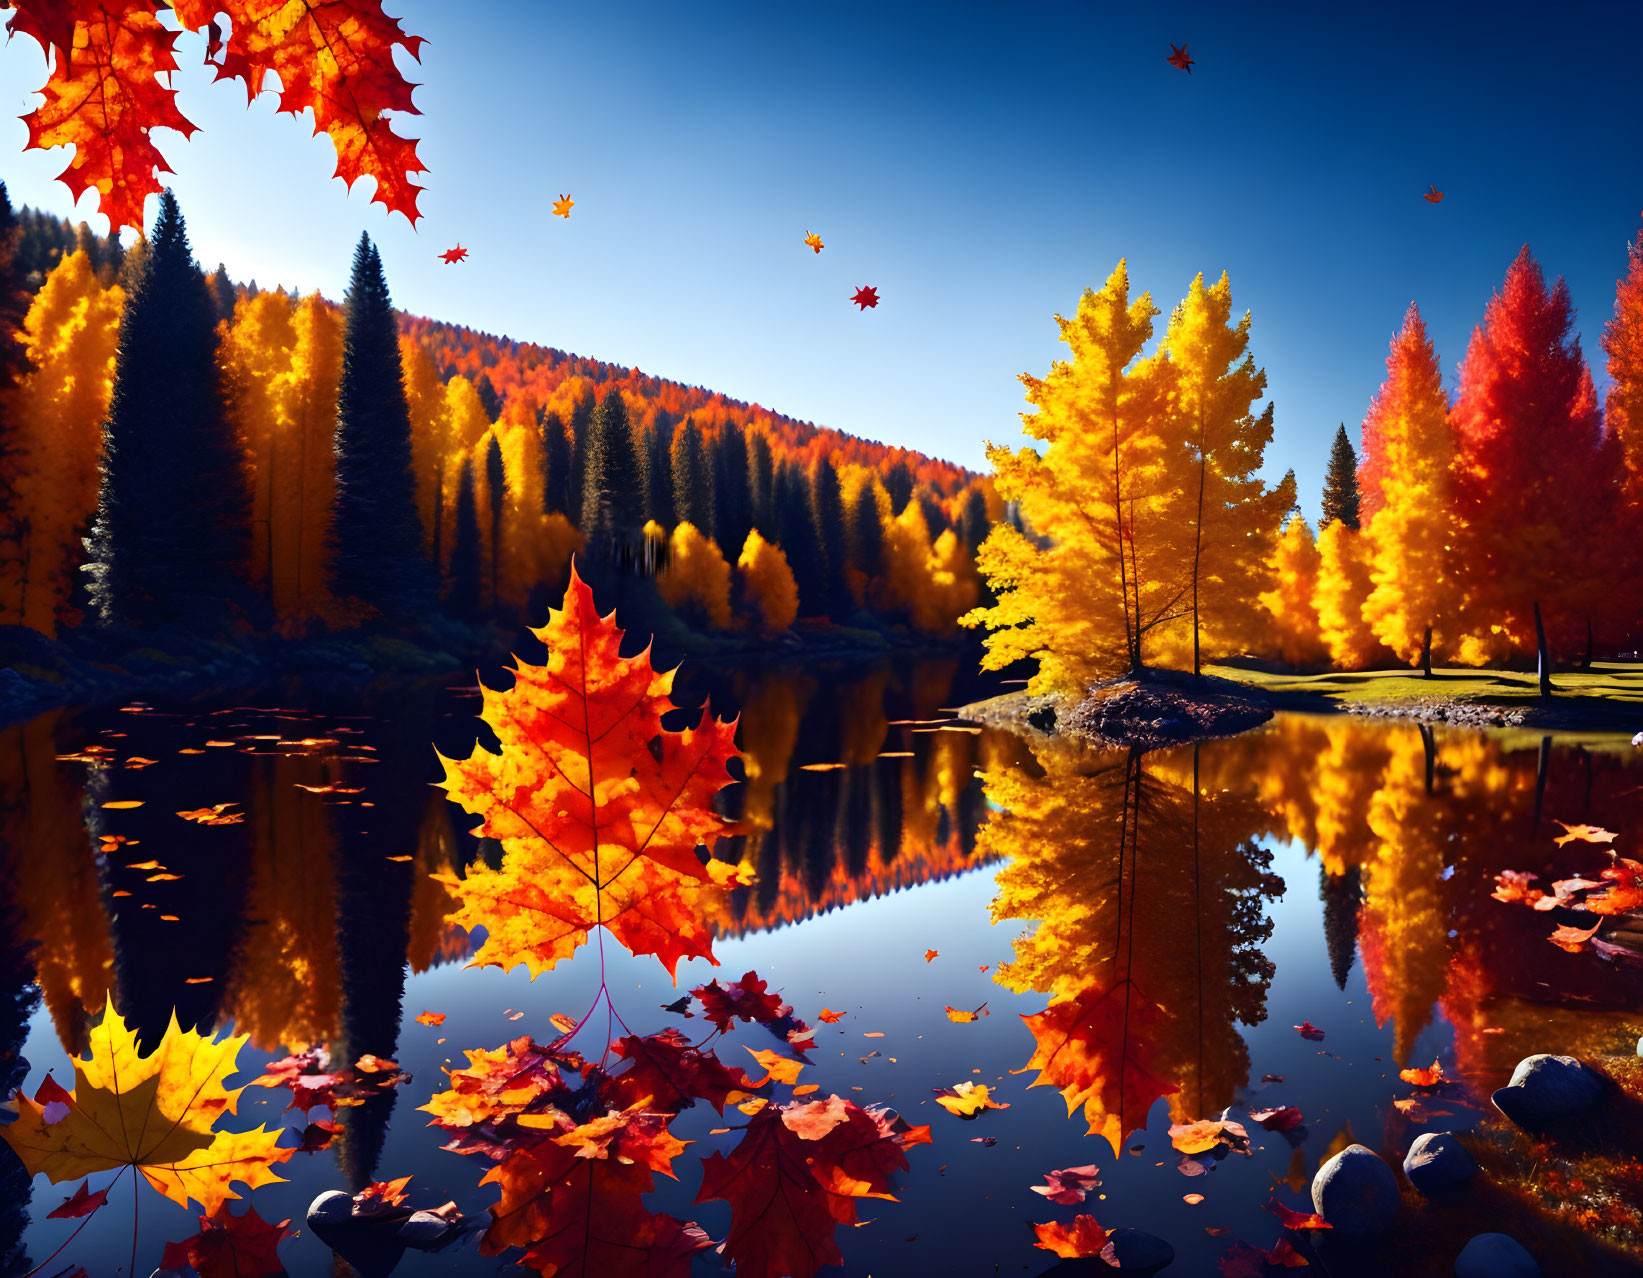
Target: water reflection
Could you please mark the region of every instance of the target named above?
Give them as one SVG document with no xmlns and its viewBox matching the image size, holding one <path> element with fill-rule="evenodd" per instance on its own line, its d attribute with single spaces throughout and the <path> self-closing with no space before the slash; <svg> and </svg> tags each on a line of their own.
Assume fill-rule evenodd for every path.
<svg viewBox="0 0 1643 1278">
<path fill-rule="evenodd" d="M 1316 859 L 1326 961 L 1340 987 L 1361 961 L 1377 1023 L 1390 1026 L 1394 1063 L 1408 1064 L 1420 1035 L 1439 1015 L 1455 1027 L 1453 1073 L 1486 1091 L 1529 1051 L 1612 1052 L 1635 1027 L 1642 996 L 1631 972 L 1547 944 L 1548 917 L 1491 900 L 1494 875 L 1507 868 L 1563 877 L 1592 867 L 1590 846 L 1557 847 L 1555 820 L 1603 825 L 1628 837 L 1643 824 L 1643 778 L 1629 753 L 1544 745 L 1538 738 L 1288 715 L 1239 738 L 1157 753 L 1080 751 L 934 722 L 974 693 L 959 662 L 921 662 L 864 671 L 686 670 L 676 699 L 740 713 L 746 779 L 723 796 L 741 831 L 720 853 L 756 865 L 757 882 L 722 899 L 712 923 L 723 936 L 756 932 L 987 864 L 998 864 L 992 920 L 1025 929 L 996 981 L 1040 1000 L 1025 1037 L 1012 1017 L 994 1017 L 989 1031 L 1021 1037 L 1011 1054 L 1117 1148 L 1162 1096 L 1175 1122 L 1211 1115 L 1247 1096 L 1252 1069 L 1244 1031 L 1266 1019 L 1274 970 L 1272 911 L 1285 886 L 1270 868 L 1273 843 L 1295 841 Z M 282 1054 L 324 1041 L 340 1059 L 399 1054 L 406 974 L 467 958 L 471 939 L 447 922 L 450 901 L 431 876 L 495 856 L 436 788 L 433 750 L 466 755 L 476 734 L 472 691 L 431 686 L 368 698 L 286 693 L 228 709 L 150 708 L 48 716 L 0 732 L 0 1088 L 10 1091 L 27 1071 L 19 1053 L 37 999 L 65 1052 L 78 1053 L 107 992 L 150 1045 L 175 1007 L 184 1026 L 238 1029 L 261 1051 Z M 355 1188 L 376 1177 L 395 1093 L 341 1113 L 340 1168 Z M 14 1159 L 0 1154 L 0 1272 L 14 1269 L 30 1191 Z M 223 804 L 217 824 L 182 818 Z"/>
</svg>

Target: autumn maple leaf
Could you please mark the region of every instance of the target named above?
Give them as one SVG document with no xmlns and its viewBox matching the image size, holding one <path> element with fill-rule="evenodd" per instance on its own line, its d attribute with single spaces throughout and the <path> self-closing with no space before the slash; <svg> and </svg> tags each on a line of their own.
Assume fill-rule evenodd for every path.
<svg viewBox="0 0 1643 1278">
<path fill-rule="evenodd" d="M 807 231 L 803 242 L 808 246 L 812 248 L 813 252 L 819 254 L 822 250 L 824 246 L 822 241 L 818 235 Z"/>
<path fill-rule="evenodd" d="M 711 934 L 704 917 L 708 894 L 739 882 L 736 866 L 697 857 L 697 846 L 714 841 L 727 824 L 707 805 L 731 779 L 726 763 L 737 756 L 734 721 L 716 721 L 705 706 L 695 729 L 663 730 L 673 675 L 652 670 L 648 650 L 624 659 L 614 615 L 599 617 L 591 590 L 574 570 L 561 607 L 536 634 L 550 650 L 546 665 L 519 664 L 509 690 L 484 689 L 482 715 L 498 736 L 500 754 L 480 747 L 466 760 L 444 759 L 444 787 L 452 800 L 485 819 L 475 832 L 498 839 L 507 853 L 500 872 L 475 865 L 466 878 L 435 875 L 460 903 L 451 921 L 470 930 L 484 926 L 488 936 L 472 964 L 510 969 L 524 963 L 534 977 L 572 955 L 599 926 L 635 954 L 655 954 L 672 976 L 681 957 L 712 957 Z"/>
<path fill-rule="evenodd" d="M 1061 1091 L 1070 1115 L 1082 1105 L 1090 1133 L 1105 1136 L 1117 1154 L 1126 1135 L 1146 1125 L 1147 1113 L 1158 1098 L 1180 1091 L 1179 1086 L 1163 1079 L 1146 1064 L 1145 1048 L 1163 1018 L 1163 1011 L 1134 988 L 1133 983 L 1126 981 L 1104 990 L 1097 986 L 1054 1000 L 1044 1012 L 1022 1018 L 1034 1035 L 1036 1051 L 1026 1066 L 1014 1072 L 1040 1071 L 1030 1086 L 1055 1086 Z"/>
<path fill-rule="evenodd" d="M 17 1120 L 0 1127 L 0 1135 L 20 1157 L 30 1174 L 45 1174 L 55 1184 L 130 1165 L 156 1190 L 185 1208 L 192 1197 L 209 1213 L 218 1212 L 225 1200 L 240 1197 L 229 1186 L 237 1181 L 250 1188 L 283 1181 L 271 1168 L 290 1158 L 294 1150 L 277 1146 L 281 1130 L 213 1131 L 214 1124 L 225 1114 L 233 1114 L 242 1089 L 226 1089 L 222 1081 L 236 1070 L 236 1056 L 248 1035 L 213 1041 L 196 1032 L 181 1030 L 174 1014 L 158 1047 L 146 1057 L 139 1054 L 136 1038 L 108 1001 L 101 1023 L 89 1035 L 90 1056 L 74 1061 L 76 1087 L 68 1093 L 48 1078 L 32 1099 L 20 1093 L 14 1101 Z"/>
<path fill-rule="evenodd" d="M 286 1236 L 289 1219 L 274 1223 L 264 1221 L 250 1205 L 242 1215 L 235 1216 L 225 1207 L 210 1215 L 199 1217 L 200 1231 L 184 1241 L 167 1243 L 160 1264 L 160 1270 L 182 1270 L 191 1268 L 202 1278 L 267 1278 L 287 1272 L 277 1253 L 277 1247 Z"/>
<path fill-rule="evenodd" d="M 1437 190 L 1434 185 L 1429 185 L 1429 191 L 1422 197 L 1428 202 L 1434 204 L 1440 203 L 1444 197 L 1444 193 Z"/>
<path fill-rule="evenodd" d="M 576 202 L 567 195 L 563 194 L 552 204 L 552 214 L 568 220 L 571 210 Z"/>
<path fill-rule="evenodd" d="M 1093 1217 L 1080 1213 L 1070 1226 L 1058 1222 L 1034 1223 L 1033 1228 L 1038 1240 L 1034 1245 L 1066 1259 L 1100 1256 L 1107 1243 L 1108 1234 Z"/>
<path fill-rule="evenodd" d="M 1187 47 L 1185 43 L 1180 46 L 1176 46 L 1170 41 L 1171 53 L 1166 59 L 1169 64 L 1190 74 L 1194 60 L 1187 54 Z"/>
<path fill-rule="evenodd" d="M 1097 1168 L 1093 1165 L 1080 1166 L 1055 1170 L 1046 1173 L 1046 1184 L 1029 1187 L 1035 1192 L 1058 1204 L 1071 1206 L 1084 1201 L 1089 1191 L 1101 1183 Z"/>
<path fill-rule="evenodd" d="M 451 264 L 464 260 L 468 255 L 468 251 L 458 243 L 456 247 L 442 252 L 438 255 L 444 263 Z"/>
<path fill-rule="evenodd" d="M 702 1184 L 696 1202 L 720 1198 L 731 1204 L 731 1225 L 722 1248 L 740 1278 L 811 1278 L 823 1265 L 843 1265 L 843 1257 L 833 1236 L 838 1225 L 857 1223 L 856 1199 L 867 1197 L 895 1200 L 889 1189 L 889 1176 L 908 1167 L 905 1150 L 931 1140 L 928 1126 L 912 1128 L 884 1110 L 866 1110 L 836 1095 L 823 1100 L 761 1109 L 750 1121 L 743 1139 L 728 1156 L 717 1152 L 704 1161 Z"/>
<path fill-rule="evenodd" d="M 875 287 L 865 286 L 856 291 L 851 299 L 862 310 L 878 306 L 879 298 Z"/>
</svg>

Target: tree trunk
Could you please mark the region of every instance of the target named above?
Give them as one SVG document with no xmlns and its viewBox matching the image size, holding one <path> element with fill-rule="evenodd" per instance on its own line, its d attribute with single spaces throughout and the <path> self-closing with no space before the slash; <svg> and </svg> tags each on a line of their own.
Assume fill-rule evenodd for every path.
<svg viewBox="0 0 1643 1278">
<path fill-rule="evenodd" d="M 1586 642 L 1582 665 L 1584 669 L 1590 670 L 1593 659 L 1594 643 L 1592 622 L 1589 615 L 1586 620 Z"/>
<path fill-rule="evenodd" d="M 1426 795 L 1432 795 L 1434 788 L 1436 755 L 1435 736 L 1431 724 L 1422 722 L 1417 726 L 1423 744 L 1425 789 Z"/>
<path fill-rule="evenodd" d="M 1421 667 L 1424 677 L 1433 678 L 1431 659 L 1431 649 L 1432 627 L 1429 623 L 1425 628 L 1421 658 Z"/>
<path fill-rule="evenodd" d="M 1540 743 L 1537 765 L 1535 791 L 1531 830 L 1539 830 L 1548 773 L 1551 747 L 1551 736 L 1542 736 Z"/>
<path fill-rule="evenodd" d="M 1537 641 L 1537 667 L 1539 692 L 1541 696 L 1551 696 L 1553 691 L 1551 680 L 1551 663 L 1546 635 L 1539 603 L 1535 601 L 1533 609 Z"/>
</svg>

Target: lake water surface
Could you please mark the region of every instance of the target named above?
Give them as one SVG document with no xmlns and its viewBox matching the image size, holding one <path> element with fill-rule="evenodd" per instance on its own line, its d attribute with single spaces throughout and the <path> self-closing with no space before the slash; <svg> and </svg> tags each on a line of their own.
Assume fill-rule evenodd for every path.
<svg viewBox="0 0 1643 1278">
<path fill-rule="evenodd" d="M 1031 1223 L 1090 1215 L 1170 1240 L 1179 1274 L 1210 1274 L 1237 1240 L 1269 1248 L 1281 1235 L 1268 1200 L 1311 1211 L 1305 1187 L 1322 1159 L 1353 1140 L 1396 1156 L 1419 1133 L 1496 1122 L 1486 1100 L 1523 1055 L 1631 1053 L 1643 1026 L 1643 969 L 1549 945 L 1552 917 L 1491 898 L 1501 870 L 1561 877 L 1607 865 L 1606 845 L 1554 842 L 1560 823 L 1605 826 L 1633 856 L 1643 827 L 1643 768 L 1628 748 L 1290 714 L 1239 738 L 1147 754 L 1030 746 L 1005 733 L 931 722 L 989 690 L 956 659 L 883 666 L 684 675 L 678 699 L 740 714 L 747 780 L 725 794 L 759 878 L 715 907 L 719 968 L 684 962 L 676 991 L 659 965 L 606 946 L 611 997 L 636 1033 L 679 1022 L 661 1007 L 696 985 L 756 970 L 818 1031 L 806 1082 L 932 1127 L 892 1201 L 865 1200 L 862 1226 L 840 1234 L 849 1275 L 1047 1273 L 1058 1262 L 1033 1246 Z M 183 1025 L 247 1034 L 240 1083 L 270 1060 L 324 1042 L 342 1060 L 369 1054 L 398 1061 L 413 1079 L 384 1098 L 340 1113 L 341 1132 L 326 1150 L 297 1153 L 250 1201 L 262 1217 L 302 1230 L 279 1251 L 292 1275 L 342 1273 L 302 1219 L 316 1193 L 411 1175 L 412 1203 L 482 1213 L 496 1194 L 417 1112 L 466 1049 L 491 1048 L 588 1007 L 600 979 L 592 948 L 542 978 L 464 966 L 475 941 L 445 921 L 451 901 L 432 875 L 498 856 L 436 788 L 435 749 L 463 756 L 476 738 L 472 688 L 432 685 L 371 695 L 292 686 L 222 701 L 53 713 L 0 735 L 0 1085 L 34 1091 L 48 1071 L 65 1084 L 107 997 L 151 1044 L 175 1011 Z M 46 1217 L 76 1186 L 29 1180 L 0 1148 L 0 1273 L 23 1274 L 52 1255 L 79 1222 Z M 1053 999 L 1101 1008 L 1099 1040 L 1080 1043 L 1103 1073 L 1078 1114 L 1026 1067 L 1050 1032 L 1037 1017 Z M 701 1105 L 673 1125 L 690 1146 L 652 1202 L 723 1237 L 724 1204 L 693 1205 L 703 1157 L 736 1139 Z M 131 1177 L 45 1272 L 126 1273 L 132 1244 Z M 1187 1176 L 1168 1128 L 1231 1109 L 1253 1147 Z M 143 1186 L 137 1272 L 198 1222 Z M 1076 1210 L 1031 1192 L 1052 1168 L 1096 1166 L 1102 1182 Z M 984 1081 L 1007 1106 L 965 1122 L 935 1106 L 932 1089 Z M 302 1126 L 286 1091 L 248 1089 L 238 1125 Z M 472 1250 L 403 1259 L 401 1275 L 504 1271 Z M 725 1060 L 779 1045 L 756 1024 L 715 1045 Z M 1248 1110 L 1296 1106 L 1305 1122 L 1285 1133 L 1261 1129 Z M 1399 1081 L 1399 1069 L 1439 1062 L 1451 1083 L 1435 1092 Z M 1597 1222 L 1617 1240 L 1635 1225 L 1636 1203 Z M 226 824 L 179 818 L 221 804 Z M 710 1250 L 692 1272 L 723 1272 Z M 1449 1274 L 1453 1251 L 1423 1272 Z M 984 1013 L 959 1024 L 947 1008 Z"/>
</svg>

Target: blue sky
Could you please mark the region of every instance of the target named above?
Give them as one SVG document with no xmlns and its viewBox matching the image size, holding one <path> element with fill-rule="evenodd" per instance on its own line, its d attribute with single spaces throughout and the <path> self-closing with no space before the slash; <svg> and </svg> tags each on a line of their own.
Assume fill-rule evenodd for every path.
<svg viewBox="0 0 1643 1278">
<path fill-rule="evenodd" d="M 1253 352 L 1268 371 L 1277 424 L 1268 470 L 1297 469 L 1305 512 L 1314 516 L 1329 439 L 1340 420 L 1356 427 L 1383 373 L 1386 347 L 1411 299 L 1425 312 L 1450 382 L 1472 326 L 1522 243 L 1571 287 L 1591 358 L 1643 206 L 1643 104 L 1626 51 L 1643 41 L 1643 4 L 1617 3 L 1470 6 L 1015 3 L 470 3 L 388 0 L 387 10 L 429 41 L 413 72 L 427 185 L 419 231 L 334 180 L 331 144 L 232 84 L 210 85 L 198 37 L 181 40 L 180 106 L 202 129 L 190 142 L 159 132 L 199 258 L 236 276 L 341 295 L 352 245 L 363 228 L 380 242 L 396 301 L 412 311 L 639 367 L 840 428 L 980 466 L 984 441 L 1019 438 L 1020 371 L 1043 372 L 1060 351 L 1053 322 L 1123 257 L 1166 314 L 1196 273 L 1230 271 L 1236 306 L 1253 311 Z M 23 152 L 23 124 L 44 64 L 31 40 L 0 46 L 0 163 L 15 200 L 69 213 L 61 153 Z M 1170 42 L 1186 41 L 1196 64 L 1188 76 L 1165 63 Z M 862 284 L 878 287 L 883 304 L 862 314 L 847 299 Z M 560 192 L 577 200 L 569 222 L 548 215 Z M 449 267 L 435 255 L 460 241 L 473 256 Z M 818 257 L 800 242 L 810 229 L 827 243 Z M 1437 207 L 1420 199 L 1430 182 L 1447 195 Z M 102 227 L 87 199 L 74 214 Z"/>
</svg>

